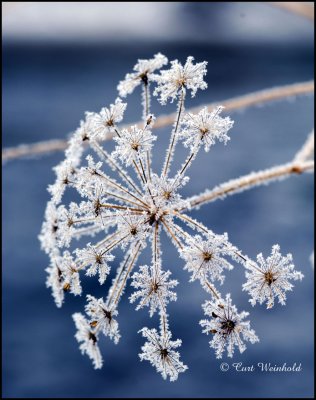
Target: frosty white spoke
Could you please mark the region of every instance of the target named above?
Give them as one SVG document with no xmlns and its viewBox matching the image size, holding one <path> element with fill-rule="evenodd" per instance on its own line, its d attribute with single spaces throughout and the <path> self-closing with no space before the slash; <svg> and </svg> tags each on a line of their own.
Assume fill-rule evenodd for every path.
<svg viewBox="0 0 316 400">
<path fill-rule="evenodd" d="M 75 220 L 71 220 L 71 223 L 74 224 L 81 223 L 85 223 L 94 222 L 95 220 L 95 218 L 91 218 L 93 217 L 89 218 L 84 218 Z"/>
<path fill-rule="evenodd" d="M 143 184 L 145 184 L 145 180 L 135 160 L 133 160 L 133 164 L 138 177 Z"/>
<path fill-rule="evenodd" d="M 167 155 L 165 163 L 163 170 L 162 176 L 167 176 L 168 174 L 170 163 L 173 156 L 174 149 L 175 143 L 177 140 L 177 134 L 180 121 L 182 113 L 184 107 L 185 91 L 185 90 L 182 86 L 181 92 L 181 96 L 179 102 L 178 108 L 178 112 L 175 126 L 172 132 L 172 134 L 168 150 L 167 151 Z"/>
<path fill-rule="evenodd" d="M 120 282 L 116 297 L 114 300 L 114 305 L 117 305 L 123 290 L 126 284 L 126 282 L 135 263 L 137 257 L 142 245 L 140 242 L 137 246 L 136 244 L 136 249 L 132 257 L 132 259 L 129 265 L 124 274 L 124 276 L 122 280 Z"/>
<path fill-rule="evenodd" d="M 116 247 L 124 240 L 130 235 L 128 234 L 127 234 L 116 241 L 110 244 L 110 246 L 109 246 L 105 249 L 103 253 L 105 253 L 114 248 L 115 247 Z"/>
<path fill-rule="evenodd" d="M 151 156 L 149 150 L 148 152 L 147 150 L 146 155 L 147 170 L 148 178 L 149 182 L 151 182 Z"/>
<path fill-rule="evenodd" d="M 143 118 L 145 121 L 150 112 L 150 99 L 149 84 L 144 83 L 142 86 L 143 105 Z"/>
<path fill-rule="evenodd" d="M 137 192 L 137 194 L 141 196 L 142 194 L 140 190 L 130 177 L 129 177 L 127 173 L 122 167 L 117 165 L 117 164 L 109 154 L 104 150 L 102 146 L 98 145 L 100 144 L 96 142 L 94 142 L 92 148 L 95 146 L 98 152 L 99 153 L 103 156 L 102 158 L 107 162 L 112 169 L 112 170 L 116 171 L 127 184 Z M 116 131 L 118 134 L 117 130 Z"/>
<path fill-rule="evenodd" d="M 100 230 L 100 227 L 93 224 L 89 227 L 85 227 L 80 229 L 81 228 L 77 228 L 75 234 L 74 232 L 74 236 L 79 236 L 93 234 L 97 231 Z"/>
<path fill-rule="evenodd" d="M 177 245 L 179 249 L 182 249 L 183 247 L 182 245 L 176 237 L 174 233 L 163 218 L 162 217 L 161 221 L 163 225 L 174 241 Z"/>
<path fill-rule="evenodd" d="M 108 177 L 104 175 L 99 175 L 111 185 L 117 188 L 124 193 L 125 193 L 132 197 L 140 203 L 142 203 L 146 208 L 147 206 L 148 205 L 144 202 L 138 197 L 128 190 L 123 187 L 119 184 L 115 182 Z M 143 196 L 143 194 L 139 194 L 142 196 Z"/>
<path fill-rule="evenodd" d="M 186 232 L 178 225 L 174 223 L 173 222 L 172 227 L 184 237 L 189 240 L 191 239 L 191 236 Z M 196 248 L 202 252 L 204 251 L 194 242 L 193 243 L 193 244 Z"/>
<path fill-rule="evenodd" d="M 119 232 L 118 230 L 116 231 L 115 232 L 111 234 L 106 236 L 106 237 L 95 244 L 94 247 L 97 248 L 101 247 L 102 245 L 111 240 L 120 233 Z"/>
<path fill-rule="evenodd" d="M 109 196 L 115 198 L 113 199 L 117 199 L 123 202 L 131 204 L 138 206 L 140 206 L 140 204 L 133 201 L 129 199 L 110 192 L 104 191 L 104 195 L 105 194 Z"/>
<path fill-rule="evenodd" d="M 112 209 L 125 210 L 125 211 L 128 210 L 135 212 L 142 213 L 147 210 L 140 208 L 134 208 L 126 206 L 124 206 L 113 204 L 99 204 L 100 207 Z"/>
<path fill-rule="evenodd" d="M 193 157 L 195 157 L 197 153 L 198 152 L 192 152 L 187 158 L 187 159 L 184 164 L 184 165 L 181 170 L 177 174 L 175 182 L 181 177 L 183 176 L 189 166 L 190 166 L 193 159 Z"/>
<path fill-rule="evenodd" d="M 308 136 L 305 142 L 301 148 L 296 154 L 294 158 L 294 161 L 301 162 L 303 162 L 313 155 L 314 149 L 314 129 Z"/>
</svg>

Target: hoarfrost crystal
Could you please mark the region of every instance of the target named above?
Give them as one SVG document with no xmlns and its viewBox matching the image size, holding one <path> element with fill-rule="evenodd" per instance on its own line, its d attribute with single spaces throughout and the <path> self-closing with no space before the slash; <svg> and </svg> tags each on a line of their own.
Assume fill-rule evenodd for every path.
<svg viewBox="0 0 316 400">
<path fill-rule="evenodd" d="M 250 321 L 242 321 L 250 314 L 246 312 L 237 313 L 237 308 L 233 305 L 229 294 L 228 294 L 225 301 L 220 299 L 213 301 L 208 301 L 204 303 L 203 307 L 205 314 L 212 318 L 209 320 L 201 320 L 200 324 L 203 328 L 204 333 L 213 335 L 213 338 L 210 342 L 210 347 L 215 349 L 216 357 L 221 358 L 226 347 L 228 358 L 233 356 L 235 346 L 239 348 L 240 353 L 245 352 L 246 346 L 243 341 L 249 341 L 252 343 L 258 342 L 259 340 L 254 331 L 250 327 Z"/>
<path fill-rule="evenodd" d="M 39 237 L 42 249 L 49 255 L 46 285 L 51 289 L 56 305 L 60 308 L 68 294 L 78 295 L 82 293 L 81 275 L 93 276 L 102 286 L 111 273 L 111 264 L 116 254 L 117 268 L 105 298 L 97 298 L 88 294 L 85 309 L 88 319 L 78 312 L 72 316 L 78 331 L 75 335 L 82 353 L 88 355 L 96 369 L 102 367 L 102 357 L 98 346 L 101 333 L 118 344 L 120 337 L 118 318 L 118 306 L 128 284 L 135 290 L 130 296 L 130 303 L 136 303 L 136 310 L 147 308 L 151 317 L 160 319 L 159 330 L 145 327 L 141 331 L 147 341 L 142 347 L 139 359 L 149 361 L 164 378 L 173 381 L 188 368 L 180 359 L 179 348 L 182 340 L 173 340 L 169 326 L 168 303 L 177 299 L 174 265 L 171 259 L 164 261 L 160 240 L 163 231 L 178 251 L 184 267 L 191 275 L 191 281 L 198 280 L 205 291 L 208 299 L 203 307 L 208 319 L 201 321 L 205 333 L 214 335 L 210 345 L 215 349 L 217 357 L 221 357 L 226 346 L 229 357 L 233 355 L 234 347 L 238 347 L 241 352 L 245 350 L 245 340 L 254 343 L 259 340 L 245 318 L 249 313 L 238 313 L 228 294 L 225 301 L 215 284 L 222 283 L 236 261 L 246 269 L 247 283 L 242 287 L 251 294 L 251 303 L 267 301 L 270 306 L 276 296 L 282 304 L 286 301 L 284 292 L 292 289 L 291 279 L 302 279 L 302 274 L 294 270 L 290 255 L 281 257 L 278 246 L 274 246 L 270 257 L 265 261 L 260 253 L 255 263 L 229 241 L 227 234 L 217 234 L 189 215 L 190 211 L 198 206 L 194 197 L 183 198 L 181 190 L 189 182 L 188 171 L 202 147 L 207 151 L 218 142 L 228 143 L 228 133 L 234 122 L 228 117 L 220 117 L 223 107 L 219 106 L 209 111 L 205 108 L 196 114 L 185 114 L 185 101 L 187 90 L 194 97 L 198 89 L 205 89 L 206 62 L 194 63 L 193 57 L 188 57 L 184 66 L 177 60 L 172 61 L 170 69 L 157 71 L 167 63 L 167 58 L 158 52 L 152 59 L 139 61 L 118 87 L 120 97 L 132 93 L 138 85 L 142 85 L 142 121 L 136 125 L 120 127 L 127 105 L 118 98 L 108 107 L 103 107 L 99 113 L 88 112 L 69 141 L 64 160 L 55 168 L 56 182 L 48 188 L 52 198 L 47 205 L 44 222 Z M 153 170 L 153 149 L 156 136 L 152 133 L 157 118 L 150 111 L 151 85 L 161 104 L 178 99 L 177 111 L 161 173 Z M 188 152 L 179 169 L 171 175 L 171 167 L 176 147 L 182 139 Z M 138 259 L 150 242 L 151 261 L 139 266 Z M 103 141 L 113 138 L 115 147 L 113 151 L 107 150 Z M 64 191 L 71 187 L 67 202 L 64 197 Z M 122 260 L 117 254 L 121 249 L 124 253 Z"/>
<path fill-rule="evenodd" d="M 135 310 L 137 310 L 145 306 L 149 306 L 150 310 L 150 317 L 161 307 L 163 308 L 170 300 L 176 300 L 177 296 L 175 292 L 171 291 L 178 283 L 176 280 L 170 280 L 168 279 L 171 274 L 171 271 L 162 271 L 159 266 L 154 265 L 150 266 L 140 266 L 140 272 L 135 272 L 132 278 L 133 280 L 131 284 L 134 288 L 139 289 L 130 296 L 130 302 L 132 303 L 139 299 L 141 300 Z"/>
<path fill-rule="evenodd" d="M 166 104 L 170 97 L 172 103 L 177 97 L 181 91 L 181 90 L 190 89 L 193 98 L 199 88 L 203 90 L 207 88 L 207 83 L 202 79 L 207 72 L 206 68 L 207 62 L 204 62 L 193 64 L 194 58 L 189 56 L 184 66 L 176 60 L 171 61 L 171 70 L 162 70 L 160 75 L 154 77 L 158 85 L 154 92 L 154 95 L 159 95 L 161 104 Z"/>
<path fill-rule="evenodd" d="M 202 144 L 204 145 L 205 151 L 209 151 L 210 147 L 215 144 L 216 140 L 226 143 L 230 139 L 227 134 L 228 130 L 232 128 L 233 122 L 229 117 L 223 118 L 219 116 L 224 107 L 217 107 L 210 113 L 208 112 L 206 106 L 196 115 L 189 113 L 184 116 L 182 121 L 183 127 L 180 135 L 184 140 L 184 144 L 187 148 L 189 145 L 192 151 L 198 146 Z"/>
<path fill-rule="evenodd" d="M 254 306 L 257 301 L 261 304 L 267 300 L 267 308 L 273 307 L 275 297 L 282 305 L 286 305 L 286 291 L 291 291 L 294 285 L 289 282 L 291 280 L 302 280 L 303 276 L 301 272 L 294 270 L 294 266 L 292 263 L 292 255 L 290 254 L 284 257 L 280 254 L 280 247 L 277 245 L 273 245 L 271 255 L 265 260 L 261 252 L 257 257 L 257 264 L 249 263 L 248 270 L 245 271 L 247 281 L 243 286 L 243 290 L 248 291 L 251 296 L 250 303 Z"/>
<path fill-rule="evenodd" d="M 179 352 L 174 350 L 181 346 L 182 341 L 178 339 L 174 341 L 170 340 L 172 336 L 169 330 L 163 331 L 159 335 L 156 329 L 143 328 L 141 331 L 142 334 L 148 341 L 141 347 L 142 353 L 139 354 L 141 361 L 146 360 L 150 362 L 156 369 L 159 374 L 160 372 L 164 380 L 169 377 L 170 381 L 174 381 L 178 379 L 178 374 L 188 369 L 188 367 L 181 362 Z"/>
</svg>

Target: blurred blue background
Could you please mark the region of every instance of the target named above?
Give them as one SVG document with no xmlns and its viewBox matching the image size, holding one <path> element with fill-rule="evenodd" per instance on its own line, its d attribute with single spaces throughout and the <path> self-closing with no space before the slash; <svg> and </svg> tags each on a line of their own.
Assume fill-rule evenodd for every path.
<svg viewBox="0 0 316 400">
<path fill-rule="evenodd" d="M 73 336 L 75 331 L 71 313 L 83 310 L 84 298 L 68 296 L 62 309 L 57 309 L 45 285 L 47 257 L 39 248 L 38 235 L 49 196 L 45 187 L 55 179 L 51 168 L 64 157 L 60 152 L 48 156 L 12 161 L 3 166 L 2 177 L 3 255 L 3 398 L 68 397 L 196 397 L 313 397 L 313 287 L 314 273 L 309 260 L 313 247 L 313 176 L 308 174 L 251 190 L 205 206 L 192 214 L 217 233 L 228 232 L 231 241 L 251 257 L 262 251 L 268 257 L 272 244 L 279 243 L 283 253 L 292 252 L 297 269 L 304 273 L 305 277 L 288 296 L 287 306 L 266 310 L 264 306 L 250 307 L 246 293 L 241 291 L 244 275 L 240 265 L 228 274 L 222 292 L 231 292 L 238 309 L 250 311 L 251 324 L 262 341 L 249 347 L 242 355 L 236 352 L 234 360 L 248 366 L 266 362 L 276 365 L 302 363 L 302 371 L 298 373 L 221 372 L 213 351 L 208 344 L 209 337 L 202 334 L 198 322 L 203 316 L 201 306 L 207 296 L 197 283 L 188 284 L 189 277 L 171 244 L 163 237 L 164 269 L 170 269 L 179 281 L 177 301 L 169 306 L 170 324 L 175 338 L 182 338 L 182 359 L 190 368 L 174 383 L 164 381 L 147 362 L 140 363 L 137 355 L 144 340 L 136 332 L 144 326 L 155 327 L 159 323 L 154 316 L 151 320 L 145 310 L 136 312 L 127 300 L 131 290 L 127 289 L 119 308 L 119 320 L 122 336 L 119 346 L 102 337 L 101 348 L 104 358 L 104 369 L 94 372 L 88 358 L 81 356 Z M 115 100 L 117 83 L 132 67 L 138 58 L 147 58 L 160 51 L 169 58 L 184 61 L 189 54 L 199 61 L 208 60 L 208 90 L 198 93 L 196 98 L 187 102 L 187 108 L 273 86 L 313 79 L 313 25 L 306 19 L 264 3 L 171 3 L 8 3 L 4 4 L 3 31 L 3 147 L 49 139 L 63 138 L 77 126 L 85 110 L 96 111 Z M 303 96 L 229 114 L 236 121 L 227 147 L 220 144 L 200 156 L 190 170 L 191 182 L 182 190 L 185 197 L 245 173 L 289 161 L 304 141 L 313 124 L 313 97 Z M 162 129 L 155 149 L 154 166 L 158 170 L 168 142 L 169 129 Z M 138 91 L 130 99 L 125 122 L 138 121 L 140 114 Z M 110 281 L 102 288 L 91 278 L 83 280 L 85 293 L 104 296 Z M 175 166 L 180 164 L 186 153 L 179 145 Z M 153 99 L 153 110 L 158 113 L 173 111 L 172 107 L 161 109 Z M 139 263 L 148 263 L 148 254 L 144 254 Z M 225 357 L 222 361 L 233 362 Z"/>
</svg>

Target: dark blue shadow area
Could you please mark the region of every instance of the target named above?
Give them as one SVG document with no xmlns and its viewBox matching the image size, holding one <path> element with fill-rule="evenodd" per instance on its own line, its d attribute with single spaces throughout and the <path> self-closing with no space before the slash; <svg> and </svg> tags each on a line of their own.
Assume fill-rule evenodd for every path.
<svg viewBox="0 0 316 400">
<path fill-rule="evenodd" d="M 3 166 L 3 228 L 3 396 L 8 398 L 69 397 L 196 397 L 311 397 L 313 393 L 313 272 L 309 259 L 313 246 L 313 175 L 296 176 L 284 181 L 255 189 L 205 206 L 192 214 L 217 233 L 228 232 L 231 241 L 251 257 L 262 251 L 267 257 L 273 244 L 279 243 L 283 253 L 292 252 L 297 269 L 304 273 L 306 279 L 295 285 L 294 293 L 289 293 L 287 307 L 276 306 L 272 311 L 259 306 L 251 308 L 246 294 L 240 290 L 245 277 L 239 265 L 227 276 L 222 292 L 230 292 L 238 308 L 249 311 L 253 327 L 261 339 L 259 344 L 249 346 L 243 355 L 236 354 L 233 361 L 249 366 L 264 361 L 276 365 L 302 363 L 302 371 L 297 373 L 276 373 L 220 371 L 220 363 L 208 345 L 209 338 L 202 334 L 198 322 L 203 317 L 201 304 L 207 297 L 197 283 L 189 284 L 189 277 L 171 244 L 163 237 L 164 268 L 171 270 L 180 283 L 177 289 L 178 301 L 170 305 L 170 324 L 175 337 L 183 339 L 182 358 L 190 369 L 174 383 L 164 382 L 146 362 L 140 363 L 137 355 L 144 340 L 136 332 L 144 326 L 155 327 L 158 322 L 154 316 L 151 320 L 145 311 L 136 312 L 127 300 L 131 291 L 129 287 L 119 307 L 119 320 L 122 338 L 117 346 L 105 339 L 100 342 L 105 364 L 102 370 L 94 372 L 87 357 L 81 357 L 74 335 L 75 331 L 70 313 L 83 310 L 84 298 L 68 297 L 62 309 L 57 309 L 45 285 L 46 255 L 40 251 L 37 236 L 40 230 L 46 203 L 49 197 L 45 187 L 55 179 L 51 168 L 62 159 L 61 153 L 43 157 L 11 162 Z M 187 107 L 243 94 L 256 89 L 313 79 L 313 47 L 311 42 L 295 47 L 289 45 L 248 45 L 240 46 L 174 43 L 161 45 L 147 43 L 107 45 L 22 45 L 5 43 L 3 48 L 4 64 L 3 87 L 3 144 L 8 146 L 61 137 L 76 128 L 85 110 L 95 111 L 115 100 L 117 83 L 131 68 L 138 58 L 148 57 L 160 51 L 171 59 L 178 58 L 183 62 L 188 55 L 209 62 L 207 79 L 209 89 L 188 102 Z M 201 153 L 190 171 L 191 180 L 183 190 L 183 196 L 189 196 L 244 173 L 289 161 L 303 142 L 312 127 L 313 99 L 307 96 L 232 113 L 235 123 L 228 146 L 218 144 L 207 154 Z M 160 131 L 155 151 L 154 168 L 159 169 L 168 141 L 169 129 Z M 126 121 L 137 121 L 141 112 L 137 94 L 129 102 Z M 84 292 L 103 296 L 110 283 L 100 289 L 95 279 L 84 279 Z M 153 99 L 153 110 L 163 114 L 174 110 L 171 106 L 161 109 Z M 186 154 L 180 145 L 174 164 L 179 166 Z M 144 255 L 139 263 L 149 262 Z M 225 357 L 222 361 L 233 362 Z"/>
</svg>

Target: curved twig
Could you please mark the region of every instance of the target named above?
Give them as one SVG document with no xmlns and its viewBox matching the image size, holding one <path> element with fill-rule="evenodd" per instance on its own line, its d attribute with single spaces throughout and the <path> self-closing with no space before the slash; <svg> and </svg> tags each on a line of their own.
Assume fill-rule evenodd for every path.
<svg viewBox="0 0 316 400">
<path fill-rule="evenodd" d="M 206 191 L 196 196 L 186 199 L 190 202 L 191 209 L 199 207 L 204 204 L 212 202 L 218 199 L 222 199 L 229 195 L 244 191 L 256 186 L 267 184 L 273 181 L 284 179 L 294 174 L 300 174 L 306 172 L 312 172 L 314 169 L 314 161 L 312 160 L 301 162 L 294 160 L 292 162 L 260 171 L 251 173 L 229 181 L 218 186 L 211 190 Z M 184 212 L 184 209 L 180 210 Z"/>
<path fill-rule="evenodd" d="M 225 100 L 220 102 L 225 108 L 225 111 L 230 111 L 244 108 L 285 98 L 287 97 L 301 95 L 311 93 L 314 91 L 314 81 L 310 81 L 306 82 L 298 83 L 262 90 L 241 96 Z M 8 161 L 27 156 L 35 156 L 57 151 L 65 150 L 67 146 L 67 140 L 64 139 L 60 140 L 54 140 L 44 141 L 27 145 L 25 144 L 9 148 L 2 149 L 2 162 Z M 175 113 L 167 115 L 163 115 L 157 118 L 154 128 L 160 128 L 173 124 L 175 117 Z M 198 112 L 204 105 L 188 110 L 188 112 Z M 219 102 L 207 104 L 206 106 L 210 109 L 214 108 Z M 143 123 L 139 122 L 135 125 L 140 125 Z"/>
</svg>

